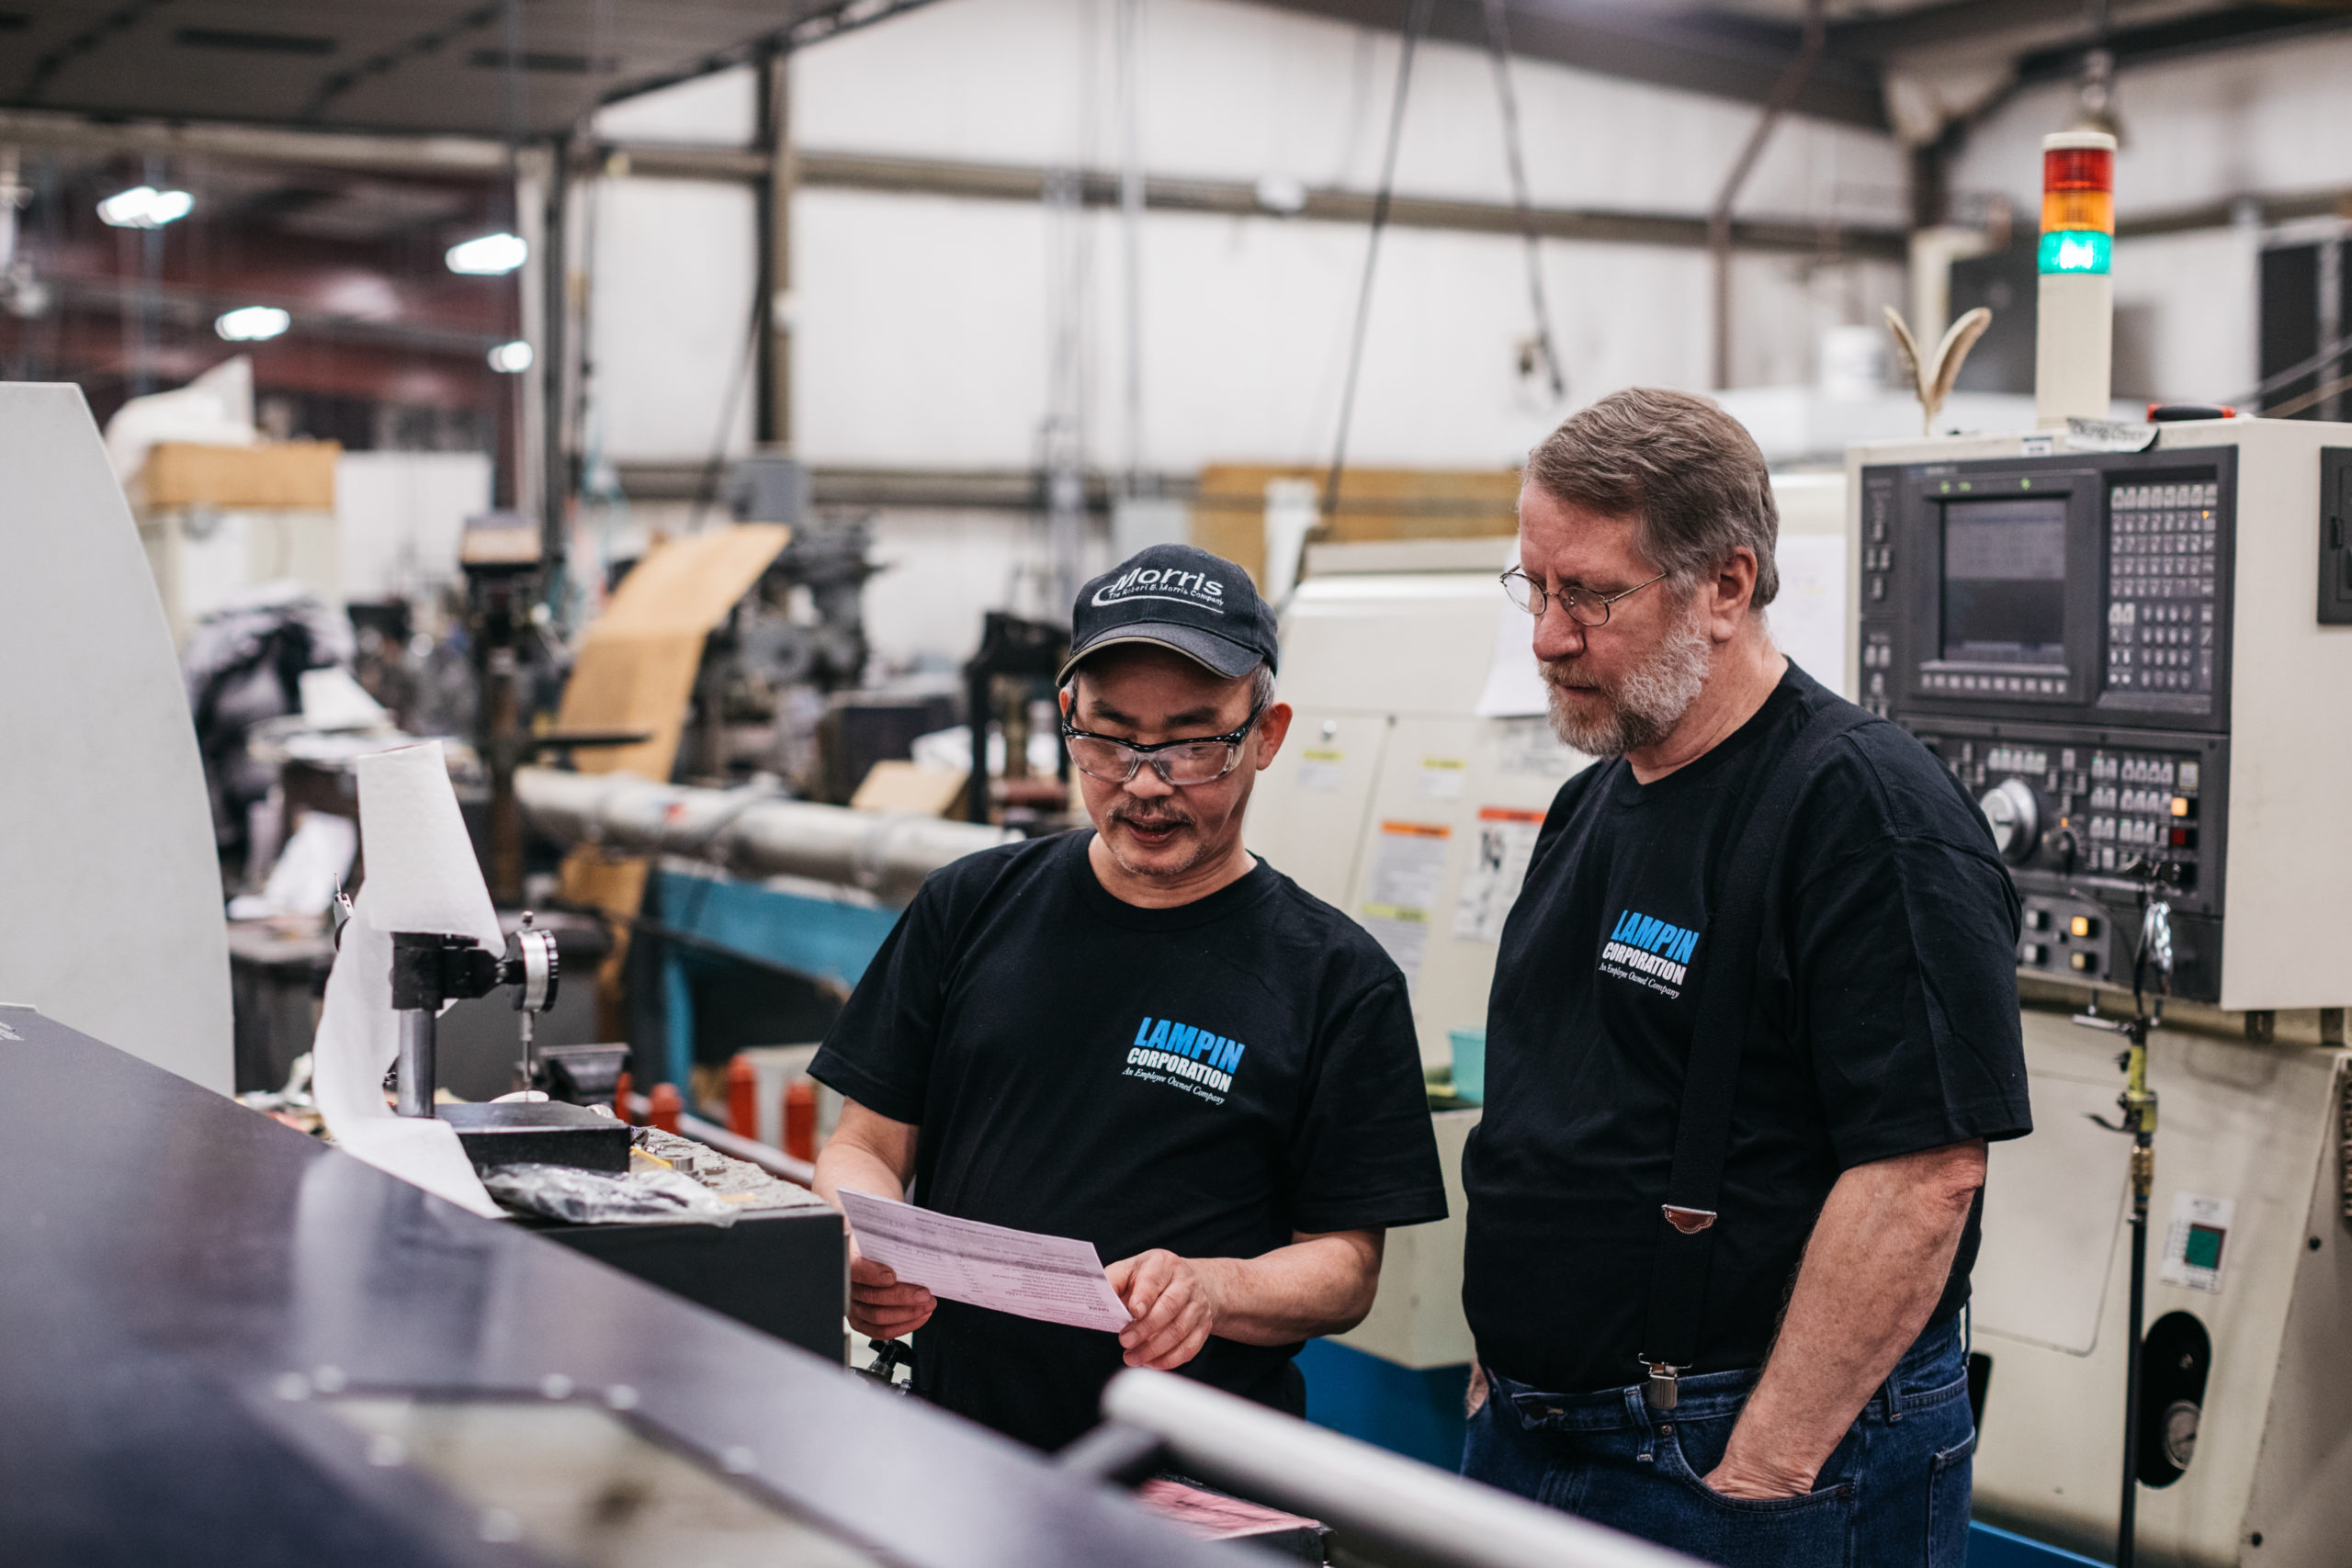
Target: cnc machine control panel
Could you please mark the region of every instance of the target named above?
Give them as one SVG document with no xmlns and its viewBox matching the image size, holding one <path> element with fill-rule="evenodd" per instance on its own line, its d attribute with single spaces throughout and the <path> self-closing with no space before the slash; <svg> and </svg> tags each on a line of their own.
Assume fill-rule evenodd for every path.
<svg viewBox="0 0 2352 1568">
<path fill-rule="evenodd" d="M 2175 994 L 2211 1001 L 2218 995 L 2229 761 L 2229 662 L 2236 451 L 2217 446 L 2162 452 L 1871 466 L 1861 469 L 1861 693 L 1864 705 L 1912 729 L 1976 798 L 2026 906 L 2017 957 L 2022 972 L 2129 986 L 2143 889 L 2158 886 L 2174 909 Z"/>
</svg>

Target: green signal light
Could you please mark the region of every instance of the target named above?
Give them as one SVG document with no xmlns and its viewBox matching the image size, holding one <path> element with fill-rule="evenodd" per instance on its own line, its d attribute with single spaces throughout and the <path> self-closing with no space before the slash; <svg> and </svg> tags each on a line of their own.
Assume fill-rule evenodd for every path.
<svg viewBox="0 0 2352 1568">
<path fill-rule="evenodd" d="M 2038 253 L 2038 267 L 2041 274 L 2070 273 L 2105 275 L 2110 272 L 2112 239 L 2107 232 L 2092 230 L 2048 231 L 2041 236 Z"/>
</svg>

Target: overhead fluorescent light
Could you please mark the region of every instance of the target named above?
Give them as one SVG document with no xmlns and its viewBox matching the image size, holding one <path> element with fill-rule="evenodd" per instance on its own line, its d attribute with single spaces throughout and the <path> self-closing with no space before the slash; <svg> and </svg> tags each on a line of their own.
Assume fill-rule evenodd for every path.
<svg viewBox="0 0 2352 1568">
<path fill-rule="evenodd" d="M 290 325 L 290 313 L 280 308 L 256 305 L 232 310 L 216 319 L 215 331 L 220 338 L 232 342 L 258 342 L 272 339 L 285 333 Z"/>
<path fill-rule="evenodd" d="M 194 197 L 182 190 L 160 190 L 149 185 L 123 190 L 99 202 L 96 210 L 102 220 L 111 226 L 140 229 L 156 229 L 183 218 L 192 209 Z"/>
<path fill-rule="evenodd" d="M 493 346 L 487 355 L 488 363 L 492 369 L 501 373 L 514 374 L 528 370 L 534 363 L 535 356 L 532 345 L 526 340 L 514 340 Z"/>
<path fill-rule="evenodd" d="M 502 232 L 481 236 L 452 246 L 446 254 L 446 263 L 451 272 L 471 276 L 500 276 L 514 272 L 527 260 L 530 252 L 526 241 L 511 233 Z"/>
</svg>

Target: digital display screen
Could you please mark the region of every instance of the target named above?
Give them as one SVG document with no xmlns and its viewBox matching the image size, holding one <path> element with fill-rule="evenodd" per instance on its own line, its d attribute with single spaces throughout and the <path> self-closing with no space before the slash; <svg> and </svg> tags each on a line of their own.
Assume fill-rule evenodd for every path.
<svg viewBox="0 0 2352 1568">
<path fill-rule="evenodd" d="M 1945 660 L 2047 665 L 2064 663 L 2066 547 L 2066 502 L 2062 496 L 2044 499 L 1952 502 L 1945 505 L 1941 649 Z"/>
</svg>

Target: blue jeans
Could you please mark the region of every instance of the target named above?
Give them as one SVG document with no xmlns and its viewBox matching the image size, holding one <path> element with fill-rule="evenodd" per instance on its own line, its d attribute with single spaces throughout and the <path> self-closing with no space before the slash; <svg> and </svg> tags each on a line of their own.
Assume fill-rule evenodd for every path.
<svg viewBox="0 0 2352 1568">
<path fill-rule="evenodd" d="M 1718 1464 L 1758 1373 L 1750 1370 L 1685 1377 L 1677 1409 L 1654 1417 L 1638 1386 L 1570 1396 L 1544 1393 L 1488 1370 L 1489 1397 L 1469 1422 L 1462 1467 L 1464 1475 L 1728 1568 L 1962 1568 L 1966 1557 L 1974 1431 L 1967 1393 L 1965 1344 L 1957 1320 L 1929 1330 L 1907 1351 L 1821 1468 L 1815 1490 L 1803 1496 L 1768 1500 L 1737 1499 L 1713 1492 L 1701 1480 Z"/>
</svg>

